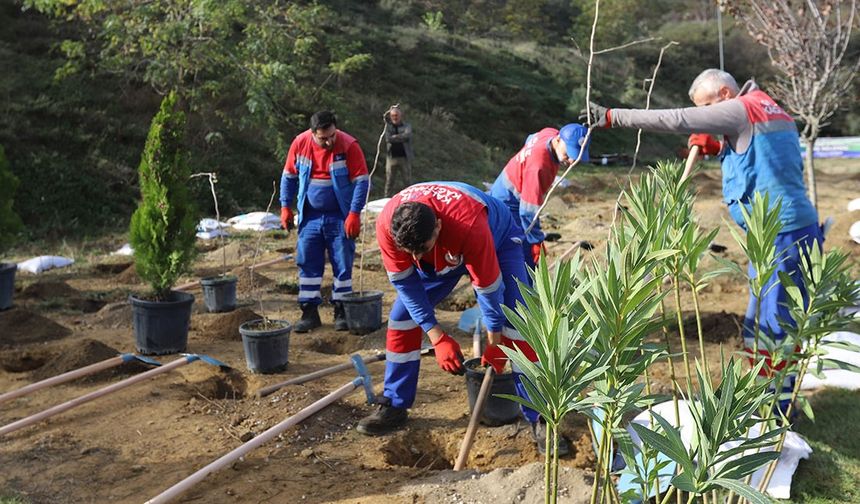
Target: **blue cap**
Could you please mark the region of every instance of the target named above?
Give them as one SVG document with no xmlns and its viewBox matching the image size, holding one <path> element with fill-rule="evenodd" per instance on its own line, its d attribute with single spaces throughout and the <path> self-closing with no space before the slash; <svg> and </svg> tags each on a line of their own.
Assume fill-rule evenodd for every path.
<svg viewBox="0 0 860 504">
<path fill-rule="evenodd" d="M 587 132 L 587 128 L 581 124 L 571 123 L 561 128 L 559 134 L 566 146 L 567 154 L 571 161 L 576 160 L 579 155 L 581 149 L 584 149 L 580 162 L 585 162 L 589 161 L 589 152 L 587 144 L 583 146 Z"/>
</svg>

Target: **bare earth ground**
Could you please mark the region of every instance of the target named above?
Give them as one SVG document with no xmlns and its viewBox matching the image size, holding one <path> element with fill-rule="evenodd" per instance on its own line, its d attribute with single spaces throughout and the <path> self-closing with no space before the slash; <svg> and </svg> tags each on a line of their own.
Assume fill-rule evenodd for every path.
<svg viewBox="0 0 860 504">
<path fill-rule="evenodd" d="M 295 320 L 300 316 L 295 303 L 296 267 L 291 260 L 261 270 L 256 292 L 250 287 L 247 273 L 240 278 L 239 310 L 226 314 L 206 314 L 198 288 L 187 351 L 212 355 L 235 368 L 227 374 L 200 361 L 0 438 L 0 494 L 16 493 L 33 503 L 99 502 L 142 502 L 351 379 L 349 372 L 283 390 L 262 400 L 253 396 L 262 386 L 345 361 L 350 352 L 369 353 L 384 346 L 384 328 L 363 337 L 333 332 L 331 308 L 322 310 L 324 327 L 309 334 L 292 334 L 289 370 L 276 375 L 252 375 L 246 370 L 238 324 L 266 310 L 267 316 Z M 465 472 L 450 471 L 469 418 L 464 378 L 446 375 L 430 357 L 424 359 L 417 400 L 406 431 L 378 438 L 364 437 L 353 430 L 356 422 L 369 411 L 359 390 L 223 471 L 213 475 L 184 495 L 182 501 L 239 503 L 286 502 L 394 503 L 431 502 L 540 502 L 542 498 L 542 462 L 525 423 L 480 429 Z M 34 276 L 19 274 L 15 308 L 0 314 L 0 391 L 6 391 L 134 349 L 128 293 L 145 291 L 125 258 L 93 257 L 70 268 Z M 598 252 L 605 240 L 617 191 L 626 169 L 574 177 L 574 185 L 552 201 L 544 227 L 562 233 L 562 241 L 551 245 L 549 253 L 558 255 L 576 240 L 589 240 Z M 747 302 L 746 287 L 740 278 L 722 277 L 702 293 L 710 362 L 716 365 L 721 347 L 727 353 L 739 349 L 738 324 Z M 820 213 L 837 218 L 827 245 L 858 251 L 846 234 L 849 227 L 860 215 L 848 216 L 844 205 L 860 195 L 860 166 L 849 164 L 819 175 Z M 141 372 L 141 365 L 129 366 L 38 392 L 0 406 L 0 426 Z M 590 492 L 592 453 L 584 417 L 571 416 L 563 431 L 574 447 L 562 470 L 563 502 L 586 502 Z M 729 218 L 720 200 L 719 169 L 700 173 L 694 180 L 700 192 L 697 213 L 704 227 L 722 226 L 716 242 L 729 248 L 721 255 L 740 262 L 741 258 L 723 220 Z M 394 296 L 375 253 L 365 259 L 364 289 L 383 289 L 386 314 Z M 255 239 L 238 237 L 227 246 L 230 269 L 250 264 Z M 218 271 L 222 254 L 207 243 L 195 273 L 208 274 Z M 295 237 L 266 239 L 262 261 L 293 250 Z M 667 366 L 658 364 L 652 374 L 661 389 L 668 389 Z M 460 314 L 456 311 L 439 311 L 442 323 L 453 330 Z M 699 354 L 692 323 L 687 322 L 689 351 Z M 369 365 L 378 391 L 381 386 L 383 364 Z M 466 353 L 471 348 L 470 335 L 453 331 Z M 448 309 L 468 304 L 467 300 L 444 304 Z"/>
</svg>

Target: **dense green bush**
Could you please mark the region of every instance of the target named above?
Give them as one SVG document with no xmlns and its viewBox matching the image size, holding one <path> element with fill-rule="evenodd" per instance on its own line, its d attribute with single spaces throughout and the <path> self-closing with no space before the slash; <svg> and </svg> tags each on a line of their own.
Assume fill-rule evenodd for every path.
<svg viewBox="0 0 860 504">
<path fill-rule="evenodd" d="M 160 109 L 153 120 L 139 166 L 139 181 L 142 199 L 131 220 L 130 231 L 130 242 L 134 250 L 136 269 L 141 278 L 150 284 L 156 299 L 164 299 L 179 276 L 187 271 L 194 254 L 195 230 L 197 214 L 189 193 L 188 184 L 190 173 L 184 142 L 185 114 L 176 109 L 176 94 L 170 93 L 162 102 Z"/>
<path fill-rule="evenodd" d="M 4 250 L 11 244 L 22 227 L 21 220 L 12 208 L 15 192 L 20 182 L 11 171 L 6 158 L 4 148 L 0 144 L 0 253 Z"/>
</svg>

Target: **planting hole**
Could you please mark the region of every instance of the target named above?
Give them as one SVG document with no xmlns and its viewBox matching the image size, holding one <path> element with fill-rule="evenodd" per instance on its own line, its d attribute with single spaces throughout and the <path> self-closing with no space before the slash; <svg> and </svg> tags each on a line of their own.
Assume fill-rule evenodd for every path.
<svg viewBox="0 0 860 504">
<path fill-rule="evenodd" d="M 415 468 L 425 468 L 435 470 L 453 469 L 452 461 L 456 454 L 449 451 L 445 445 L 441 444 L 431 435 L 426 432 L 408 432 L 389 440 L 381 449 L 386 463 L 391 465 Z"/>
<path fill-rule="evenodd" d="M 209 377 L 199 381 L 194 381 L 187 384 L 187 390 L 192 398 L 202 396 L 208 399 L 217 400 L 234 400 L 244 398 L 247 388 L 247 383 L 239 371 L 234 370 L 230 370 L 225 372 L 213 371 Z"/>
<path fill-rule="evenodd" d="M 349 354 L 357 351 L 362 348 L 362 339 L 358 336 L 347 334 L 323 334 L 321 335 L 311 335 L 311 339 L 308 343 L 308 348 L 316 352 L 336 355 Z"/>
</svg>

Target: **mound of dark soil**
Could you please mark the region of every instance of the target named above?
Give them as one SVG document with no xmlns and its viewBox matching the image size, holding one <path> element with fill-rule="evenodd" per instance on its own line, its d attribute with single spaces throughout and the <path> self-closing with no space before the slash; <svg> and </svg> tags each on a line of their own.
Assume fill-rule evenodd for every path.
<svg viewBox="0 0 860 504">
<path fill-rule="evenodd" d="M 703 337 L 706 342 L 717 343 L 723 343 L 733 339 L 739 336 L 739 327 L 742 327 L 743 319 L 741 316 L 724 312 L 705 313 L 702 314 L 702 329 Z M 684 330 L 686 339 L 698 339 L 698 332 L 695 314 L 689 314 L 684 316 Z M 677 324 L 671 329 L 677 333 Z"/>
<path fill-rule="evenodd" d="M 133 265 L 133 261 L 123 261 L 121 262 L 115 262 L 97 263 L 92 265 L 92 270 L 97 273 L 104 274 L 118 274 L 123 272 Z"/>
<path fill-rule="evenodd" d="M 119 351 L 98 341 L 90 339 L 86 339 L 67 343 L 53 358 L 46 361 L 44 365 L 32 373 L 32 380 L 41 380 L 90 365 L 120 355 Z M 140 372 L 150 367 L 136 361 L 121 364 L 114 368 L 104 370 L 82 379 L 90 381 L 98 381 L 110 379 L 116 376 Z"/>
<path fill-rule="evenodd" d="M 231 312 L 200 315 L 197 320 L 203 319 L 199 333 L 202 338 L 210 340 L 229 341 L 240 341 L 241 337 L 239 331 L 239 326 L 243 323 L 248 321 L 263 318 L 249 308 L 240 308 Z"/>
<path fill-rule="evenodd" d="M 232 270 L 231 274 L 237 277 L 237 293 L 246 294 L 250 294 L 259 289 L 263 289 L 267 288 L 275 283 L 274 280 L 259 273 L 254 272 L 246 267 L 239 267 Z"/>
<path fill-rule="evenodd" d="M 448 311 L 463 311 L 476 305 L 477 301 L 473 288 L 470 283 L 456 288 L 436 306 L 440 309 Z"/>
<path fill-rule="evenodd" d="M 115 279 L 118 283 L 125 284 L 139 284 L 143 282 L 138 275 L 134 264 L 131 264 L 122 271 L 116 275 Z"/>
<path fill-rule="evenodd" d="M 63 281 L 47 280 L 49 281 L 42 281 L 31 284 L 22 290 L 22 297 L 31 299 L 48 300 L 63 298 L 75 298 L 80 297 L 80 292 L 73 288 Z"/>
<path fill-rule="evenodd" d="M 18 308 L 15 308 L 0 312 L 0 346 L 12 346 L 24 344 L 39 343 L 60 339 L 69 335 L 73 332 L 68 328 L 30 311 Z"/>
<path fill-rule="evenodd" d="M 123 327 L 132 327 L 132 309 L 130 304 L 125 301 L 121 301 L 108 304 L 103 307 L 96 313 L 95 318 L 94 325 L 107 328 L 115 329 Z"/>
<path fill-rule="evenodd" d="M 19 373 L 33 370 L 43 366 L 46 361 L 49 360 L 52 354 L 50 349 L 41 346 L 26 348 L 14 348 L 4 349 L 0 354 L 0 369 L 10 372 Z"/>
</svg>

